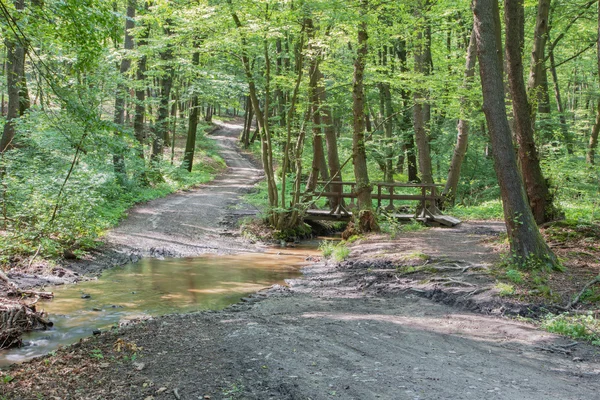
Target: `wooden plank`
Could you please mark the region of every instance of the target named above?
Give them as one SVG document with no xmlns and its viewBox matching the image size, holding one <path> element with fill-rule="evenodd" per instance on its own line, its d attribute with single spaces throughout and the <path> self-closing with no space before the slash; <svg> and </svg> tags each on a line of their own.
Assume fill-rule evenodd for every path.
<svg viewBox="0 0 600 400">
<path fill-rule="evenodd" d="M 461 223 L 462 221 L 458 219 L 451 216 L 443 215 L 434 215 L 433 218 L 434 221 L 445 226 L 452 227 L 453 227 Z"/>
</svg>

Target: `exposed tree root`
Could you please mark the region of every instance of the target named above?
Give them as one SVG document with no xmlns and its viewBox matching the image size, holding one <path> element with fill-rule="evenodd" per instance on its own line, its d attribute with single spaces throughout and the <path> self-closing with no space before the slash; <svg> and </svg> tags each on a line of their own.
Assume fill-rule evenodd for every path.
<svg viewBox="0 0 600 400">
<path fill-rule="evenodd" d="M 52 326 L 52 322 L 49 321 L 44 314 L 36 311 L 35 306 L 16 303 L 10 303 L 6 304 L 0 304 L 0 348 L 5 348 L 18 346 L 22 343 L 20 338 L 23 333 L 35 330 L 45 329 L 50 326 Z"/>
<path fill-rule="evenodd" d="M 589 281 L 570 303 L 564 309 L 569 310 L 577 304 L 578 304 L 582 296 L 587 290 L 587 289 L 593 285 L 600 283 L 600 274 L 593 279 L 593 280 Z"/>
</svg>

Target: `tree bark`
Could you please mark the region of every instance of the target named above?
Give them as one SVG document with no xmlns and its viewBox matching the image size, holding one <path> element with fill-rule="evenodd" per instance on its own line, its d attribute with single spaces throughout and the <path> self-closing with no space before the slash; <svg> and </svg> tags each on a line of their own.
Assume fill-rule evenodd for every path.
<svg viewBox="0 0 600 400">
<path fill-rule="evenodd" d="M 194 93 L 191 103 L 188 119 L 188 129 L 186 145 L 182 167 L 186 168 L 190 172 L 192 171 L 195 151 L 197 130 L 199 115 L 199 98 L 197 93 Z M 200 51 L 195 51 L 192 57 L 192 64 L 195 68 L 199 66 L 200 56 Z"/>
<path fill-rule="evenodd" d="M 598 145 L 598 138 L 600 130 L 600 100 L 598 100 L 597 113 L 596 121 L 593 127 L 590 138 L 588 146 L 587 156 L 586 158 L 588 163 L 593 165 L 595 162 L 595 152 Z M 597 43 L 597 52 L 598 74 L 600 79 L 600 37 L 599 35 Z M 598 34 L 600 35 L 600 0 L 598 2 Z"/>
<path fill-rule="evenodd" d="M 538 0 L 538 4 L 531 61 L 527 90 L 530 99 L 535 99 L 538 112 L 549 112 L 548 89 L 547 73 L 545 66 L 545 52 L 549 29 L 549 16 L 551 0 Z M 532 124 L 535 124 L 536 114 L 536 109 L 532 108 Z"/>
<path fill-rule="evenodd" d="M 136 100 L 135 109 L 135 114 L 133 126 L 134 128 L 134 134 L 140 146 L 138 153 L 139 157 L 144 161 L 144 148 L 146 141 L 145 129 L 144 125 L 146 108 L 145 104 L 146 94 L 146 82 L 147 56 L 142 53 L 137 62 L 137 68 L 136 75 L 137 87 L 135 91 Z M 146 25 L 137 43 L 138 49 L 149 44 L 147 43 L 150 31 L 148 26 Z M 145 9 L 148 10 L 148 2 L 145 0 Z"/>
<path fill-rule="evenodd" d="M 368 0 L 360 0 L 360 13 L 361 21 L 358 28 L 358 42 L 357 55 L 354 63 L 353 86 L 353 156 L 354 172 L 356 183 L 355 191 L 357 196 L 359 212 L 359 231 L 366 232 L 377 229 L 372 210 L 372 186 L 369 180 L 366 158 L 365 141 L 365 104 L 364 81 L 364 73 L 368 48 L 368 43 L 367 24 L 365 20 L 368 10 Z"/>
<path fill-rule="evenodd" d="M 410 130 L 412 126 L 411 113 L 409 109 L 411 102 L 411 98 L 410 94 L 407 90 L 403 89 L 401 91 L 401 95 L 403 102 L 404 111 L 402 114 L 402 130 L 404 133 L 404 145 L 406 153 L 408 181 L 416 183 L 420 182 L 418 175 L 418 171 L 414 140 L 415 134 Z M 400 72 L 408 72 L 407 62 L 406 41 L 400 40 L 396 51 L 400 64 Z"/>
<path fill-rule="evenodd" d="M 462 164 L 468 147 L 469 123 L 465 117 L 468 112 L 469 106 L 468 99 L 465 94 L 460 97 L 461 118 L 457 125 L 458 134 L 456 143 L 448 174 L 447 181 L 443 193 L 443 195 L 448 204 L 452 206 L 455 204 L 457 190 Z M 475 30 L 473 30 L 470 39 L 467 51 L 464 82 L 462 88 L 466 91 L 470 90 L 475 71 L 477 43 L 476 42 Z"/>
<path fill-rule="evenodd" d="M 430 117 L 429 106 L 427 103 L 427 92 L 423 89 L 419 89 L 414 92 L 413 122 L 415 134 L 415 140 L 418 151 L 419 170 L 422 182 L 428 184 L 434 183 L 432 172 L 432 168 L 428 127 Z M 415 44 L 414 57 L 415 73 L 422 77 L 429 75 L 430 71 L 430 44 L 427 33 L 427 27 L 428 21 L 424 21 L 424 26 L 420 27 L 417 36 L 417 43 Z M 429 0 L 426 0 L 418 5 L 419 9 L 423 8 L 427 5 Z"/>
<path fill-rule="evenodd" d="M 552 201 L 545 178 L 542 173 L 534 137 L 533 122 L 531 116 L 531 107 L 528 101 L 523 76 L 523 67 L 521 53 L 523 42 L 519 33 L 524 22 L 523 0 L 505 0 L 504 4 L 507 64 L 509 85 L 513 104 L 513 110 L 515 133 L 518 145 L 518 154 L 529 201 L 535 220 L 539 224 L 555 219 L 557 213 L 553 206 Z"/>
<path fill-rule="evenodd" d="M 501 65 L 497 55 L 500 50 L 495 43 L 493 3 L 497 0 L 475 0 L 473 3 L 474 25 L 477 41 L 477 51 L 480 67 L 483 97 L 483 107 L 487 122 L 493 150 L 494 165 L 500 187 L 504 211 L 504 217 L 513 258 L 515 262 L 524 266 L 533 267 L 542 264 L 554 269 L 559 265 L 555 256 L 547 246 L 536 225 L 532 212 L 528 205 L 522 179 L 519 173 L 506 112 L 503 85 L 503 75 Z"/>
<path fill-rule="evenodd" d="M 152 150 L 152 158 L 155 162 L 159 161 L 162 157 L 164 146 L 169 143 L 168 126 L 170 96 L 173 82 L 173 77 L 174 71 L 171 63 L 173 59 L 173 45 L 168 43 L 165 50 L 160 53 L 160 57 L 165 66 L 160 79 L 160 100 L 158 108 L 158 113 L 156 123 L 156 130 Z M 169 26 L 172 22 L 168 20 L 164 32 L 168 41 L 171 34 Z"/>
<path fill-rule="evenodd" d="M 16 38 L 9 34 L 5 39 L 5 43 L 7 51 L 7 74 L 6 78 L 7 82 L 8 101 L 6 121 L 0 143 L 0 154 L 11 146 L 15 136 L 15 125 L 18 118 L 23 115 L 29 103 L 26 87 L 25 72 L 25 58 L 26 50 L 23 44 L 24 38 Z M 15 0 L 14 3 L 16 11 L 21 11 L 25 9 L 25 0 Z"/>
<path fill-rule="evenodd" d="M 120 130 L 124 128 L 125 116 L 125 109 L 126 97 L 129 93 L 128 88 L 124 81 L 125 75 L 129 70 L 131 66 L 130 52 L 134 49 L 134 41 L 131 32 L 134 27 L 134 22 L 136 10 L 136 4 L 135 0 L 129 0 L 127 6 L 127 17 L 125 25 L 125 29 L 124 48 L 125 52 L 121 61 L 119 73 L 121 80 L 117 86 L 117 91 L 115 101 L 115 106 L 114 123 L 119 127 L 115 134 L 120 139 L 122 135 Z M 124 157 L 122 153 L 118 152 L 113 155 L 113 163 L 114 171 L 118 181 L 122 184 L 126 181 L 126 169 Z"/>
</svg>

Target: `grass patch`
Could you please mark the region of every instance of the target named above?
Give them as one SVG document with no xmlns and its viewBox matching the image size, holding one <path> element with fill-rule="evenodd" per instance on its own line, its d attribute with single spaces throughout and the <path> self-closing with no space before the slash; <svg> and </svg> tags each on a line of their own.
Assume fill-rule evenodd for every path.
<svg viewBox="0 0 600 400">
<path fill-rule="evenodd" d="M 502 282 L 498 282 L 495 286 L 498 290 L 500 296 L 505 297 L 514 295 L 516 291 L 514 286 L 513 285 Z"/>
<path fill-rule="evenodd" d="M 324 241 L 320 244 L 319 249 L 322 253 L 324 257 L 328 258 L 332 258 L 334 261 L 339 262 L 346 260 L 350 254 L 350 250 L 345 242 Z"/>
<path fill-rule="evenodd" d="M 543 318 L 541 326 L 549 332 L 555 333 L 577 339 L 581 339 L 589 341 L 596 346 L 600 346 L 600 321 L 590 314 L 585 315 L 581 315 L 559 314 L 561 315 L 548 314 Z"/>
</svg>

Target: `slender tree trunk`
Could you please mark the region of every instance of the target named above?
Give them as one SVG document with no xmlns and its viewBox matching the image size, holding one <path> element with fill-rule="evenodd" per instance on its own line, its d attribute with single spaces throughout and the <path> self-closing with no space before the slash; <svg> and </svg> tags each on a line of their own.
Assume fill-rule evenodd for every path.
<svg viewBox="0 0 600 400">
<path fill-rule="evenodd" d="M 523 43 L 519 33 L 524 22 L 523 0 L 505 0 L 504 14 L 505 12 L 506 50 L 509 82 L 513 106 L 513 112 L 520 164 L 530 204 L 535 220 L 539 224 L 555 219 L 557 213 L 553 206 L 552 201 L 545 178 L 542 173 L 534 137 L 533 122 L 531 118 L 531 107 L 528 101 L 523 76 L 523 67 L 521 53 Z"/>
<path fill-rule="evenodd" d="M 311 60 L 309 71 L 310 78 L 309 83 L 309 97 L 312 109 L 313 153 L 312 167 L 306 187 L 306 191 L 314 191 L 319 177 L 325 181 L 329 181 L 329 175 L 325 158 L 322 136 L 319 88 L 319 82 L 321 78 L 321 74 L 319 68 L 319 60 L 315 58 Z"/>
<path fill-rule="evenodd" d="M 136 8 L 136 4 L 135 0 L 129 0 L 127 6 L 127 17 L 125 27 L 125 32 L 124 47 L 125 53 L 122 58 L 119 71 L 121 80 L 126 79 L 125 75 L 129 70 L 131 66 L 130 52 L 134 49 L 134 40 L 131 32 L 134 27 L 134 23 Z M 117 86 L 117 91 L 115 101 L 115 106 L 114 123 L 119 127 L 115 134 L 118 138 L 122 138 L 121 131 L 124 127 L 125 121 L 125 111 L 126 97 L 129 93 L 128 87 L 123 80 Z M 127 178 L 124 155 L 120 152 L 118 152 L 113 155 L 113 163 L 115 175 L 120 183 L 124 183 Z"/>
<path fill-rule="evenodd" d="M 551 0 L 538 0 L 538 4 L 536 21 L 530 69 L 527 87 L 527 91 L 532 102 L 535 100 L 538 112 L 549 112 L 548 89 L 547 75 L 545 65 L 545 51 L 549 28 L 549 16 Z M 536 114 L 536 108 L 532 108 L 532 123 L 535 124 Z"/>
<path fill-rule="evenodd" d="M 587 154 L 587 162 L 593 165 L 595 162 L 595 152 L 598 145 L 598 138 L 600 130 L 600 100 L 598 100 L 597 104 L 597 114 L 596 121 L 592 130 L 589 142 Z M 597 52 L 598 74 L 600 79 L 600 37 L 599 35 L 597 43 Z M 600 0 L 598 2 L 598 34 L 600 35 Z"/>
<path fill-rule="evenodd" d="M 461 117 L 457 125 L 458 133 L 457 140 L 451 162 L 446 184 L 443 193 L 444 196 L 449 205 L 453 206 L 455 203 L 458 184 L 462 165 L 468 147 L 469 121 L 464 117 L 468 114 L 469 108 L 469 101 L 466 94 L 460 97 L 461 113 Z M 465 73 L 463 88 L 466 92 L 470 89 L 475 72 L 476 54 L 477 47 L 475 31 L 473 29 L 467 50 Z"/>
<path fill-rule="evenodd" d="M 418 151 L 419 169 L 421 176 L 421 182 L 429 184 L 434 183 L 432 172 L 432 168 L 428 128 L 430 114 L 427 102 L 428 93 L 423 89 L 419 89 L 414 92 L 413 120 L 415 135 L 415 140 Z M 415 45 L 414 57 L 415 73 L 423 77 L 429 75 L 430 67 L 428 54 L 430 44 L 426 32 L 428 27 L 424 26 L 419 28 L 417 35 L 417 42 Z M 421 9 L 428 4 L 428 0 L 422 2 L 417 6 Z M 423 23 L 428 25 L 428 20 Z"/>
<path fill-rule="evenodd" d="M 365 18 L 368 12 L 368 0 L 360 0 L 360 15 L 362 20 L 359 24 L 358 31 L 358 42 L 357 55 L 354 64 L 353 89 L 353 154 L 354 172 L 356 183 L 355 189 L 357 196 L 359 212 L 359 230 L 363 232 L 368 232 L 377 228 L 372 210 L 372 186 L 369 180 L 366 158 L 365 141 L 365 104 L 364 81 L 364 74 L 366 59 L 368 52 L 368 42 L 367 25 Z"/>
<path fill-rule="evenodd" d="M 331 112 L 331 107 L 326 105 L 326 93 L 324 85 L 319 92 L 322 114 L 322 120 L 324 127 L 327 151 L 327 159 L 329 167 L 329 171 L 332 182 L 331 188 L 333 193 L 342 193 L 342 186 L 335 182 L 343 182 L 339 157 L 337 138 Z M 337 197 L 330 199 L 330 206 L 335 210 L 339 204 Z"/>
<path fill-rule="evenodd" d="M 195 92 L 192 98 L 188 119 L 188 129 L 185 152 L 182 167 L 186 168 L 190 172 L 192 171 L 196 144 L 197 129 L 199 117 L 199 98 L 197 93 Z M 200 59 L 200 51 L 195 51 L 192 58 L 192 64 L 194 67 L 198 67 Z"/>
<path fill-rule="evenodd" d="M 564 106 L 562 101 L 559 83 L 557 74 L 553 48 L 551 48 L 549 52 L 550 70 L 553 81 L 555 99 L 559 116 L 560 128 L 564 139 L 566 143 L 567 149 L 568 154 L 573 154 L 573 136 L 570 132 L 567 123 L 566 119 Z"/>
<path fill-rule="evenodd" d="M 410 130 L 412 126 L 411 115 L 409 109 L 411 102 L 411 98 L 410 93 L 406 90 L 402 89 L 401 94 L 403 102 L 404 111 L 402 114 L 402 129 L 404 132 L 404 140 L 406 153 L 408 180 L 410 182 L 418 183 L 419 182 L 417 162 L 414 139 L 415 137 L 414 133 Z M 406 43 L 400 40 L 397 52 L 400 64 L 400 68 L 401 72 L 408 72 L 407 61 Z"/>
<path fill-rule="evenodd" d="M 159 161 L 162 157 L 164 146 L 169 144 L 169 139 L 168 130 L 169 106 L 170 96 L 173 83 L 173 76 L 174 72 L 172 64 L 173 56 L 173 45 L 168 42 L 166 49 L 160 53 L 160 57 L 165 66 L 160 79 L 160 102 L 158 108 L 155 137 L 153 142 L 152 155 L 153 162 Z M 171 36 L 170 28 L 167 26 L 164 30 L 167 37 Z M 171 21 L 167 20 L 167 25 L 171 25 Z"/>
<path fill-rule="evenodd" d="M 8 97 L 7 116 L 0 144 L 0 153 L 5 151 L 13 142 L 15 135 L 15 124 L 17 119 L 24 114 L 25 106 L 29 103 L 29 99 L 24 97 L 27 92 L 22 87 L 26 83 L 24 78 L 25 74 L 24 68 L 25 62 L 25 49 L 22 42 L 23 38 L 20 39 L 11 37 L 6 37 L 5 42 L 7 53 L 7 72 L 6 76 Z M 25 0 L 15 0 L 14 3 L 16 10 L 21 11 L 25 9 Z"/>
<path fill-rule="evenodd" d="M 475 0 L 473 4 L 474 20 L 474 27 L 477 39 L 477 49 L 484 102 L 483 107 L 488 126 L 493 149 L 494 164 L 500 187 L 508 236 L 514 261 L 525 266 L 533 267 L 542 263 L 552 268 L 558 267 L 558 261 L 546 244 L 537 227 L 531 210 L 528 205 L 526 195 L 516 161 L 510 129 L 507 118 L 503 86 L 503 75 L 501 65 L 498 58 L 499 47 L 495 44 L 493 3 L 497 0 Z"/>
<path fill-rule="evenodd" d="M 597 113 L 596 120 L 593 127 L 590 138 L 588 146 L 588 150 L 587 152 L 586 159 L 589 164 L 594 165 L 595 163 L 595 152 L 598 145 L 598 140 L 600 129 L 600 101 L 598 101 L 597 106 Z"/>
<path fill-rule="evenodd" d="M 137 69 L 136 73 L 137 87 L 135 91 L 136 101 L 135 105 L 134 130 L 134 134 L 140 146 L 139 147 L 138 156 L 144 161 L 144 147 L 146 143 L 145 127 L 144 127 L 146 108 L 145 104 L 146 96 L 146 79 L 147 59 L 146 55 L 142 53 L 137 62 Z M 137 44 L 139 49 L 146 46 L 150 32 L 148 26 L 144 26 Z M 146 12 L 148 9 L 148 3 L 146 0 L 145 5 Z"/>
<path fill-rule="evenodd" d="M 258 98 L 255 81 L 250 64 L 250 60 L 247 51 L 247 39 L 244 33 L 242 24 L 234 9 L 232 1 L 228 0 L 232 17 L 240 35 L 242 47 L 242 63 L 248 84 L 249 92 L 252 104 L 256 117 L 258 130 L 261 132 L 262 156 L 263 167 L 267 180 L 269 203 L 271 207 L 278 207 L 278 195 L 272 160 L 271 137 L 268 121 L 265 115 L 268 111 L 269 86 L 267 81 L 266 92 L 265 113 L 261 110 Z M 264 42 L 266 67 L 265 76 L 268 82 L 270 78 L 270 63 L 268 55 L 266 37 Z M 277 225 L 277 217 L 273 212 L 269 218 L 272 225 Z"/>
</svg>

